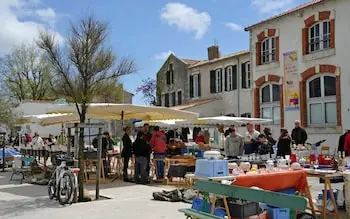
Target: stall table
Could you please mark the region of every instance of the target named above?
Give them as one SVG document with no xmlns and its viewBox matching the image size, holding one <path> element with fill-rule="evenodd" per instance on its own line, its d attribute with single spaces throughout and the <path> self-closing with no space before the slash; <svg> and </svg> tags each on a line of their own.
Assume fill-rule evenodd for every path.
<svg viewBox="0 0 350 219">
<path fill-rule="evenodd" d="M 170 166 L 176 164 L 188 167 L 193 166 L 195 166 L 196 160 L 196 158 L 195 157 L 183 156 L 172 156 L 174 157 L 166 158 L 165 159 L 165 176 L 167 176 L 169 171 Z M 165 183 L 168 185 L 172 183 L 172 177 L 166 177 L 166 179 Z"/>
</svg>

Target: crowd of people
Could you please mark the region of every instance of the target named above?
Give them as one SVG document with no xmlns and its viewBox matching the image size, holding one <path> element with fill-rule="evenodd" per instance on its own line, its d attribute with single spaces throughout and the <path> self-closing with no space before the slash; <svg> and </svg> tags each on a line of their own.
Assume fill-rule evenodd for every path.
<svg viewBox="0 0 350 219">
<path fill-rule="evenodd" d="M 226 130 L 225 135 L 226 137 L 224 151 L 226 157 L 231 158 L 236 158 L 245 154 L 247 155 L 252 154 L 258 154 L 263 155 L 270 154 L 270 155 L 274 153 L 273 146 L 277 145 L 277 152 L 276 156 L 280 157 L 284 157 L 291 154 L 291 148 L 292 144 L 300 145 L 299 144 L 304 145 L 308 137 L 305 129 L 300 126 L 300 121 L 296 120 L 295 122 L 295 126 L 290 136 L 287 129 L 283 128 L 281 130 L 279 138 L 277 140 L 273 138 L 270 128 L 266 127 L 263 131 L 263 133 L 261 133 L 254 128 L 253 124 L 247 124 L 247 131 L 244 135 L 238 134 L 236 127 L 233 126 Z"/>
</svg>

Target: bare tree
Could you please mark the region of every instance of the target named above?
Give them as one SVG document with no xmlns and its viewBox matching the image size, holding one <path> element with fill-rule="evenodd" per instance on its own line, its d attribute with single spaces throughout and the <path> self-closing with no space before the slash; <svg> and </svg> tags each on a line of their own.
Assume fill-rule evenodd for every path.
<svg viewBox="0 0 350 219">
<path fill-rule="evenodd" d="M 142 84 L 136 88 L 136 93 L 141 93 L 146 104 L 153 105 L 155 106 L 157 104 L 156 97 L 156 88 L 157 88 L 156 84 L 156 80 L 149 78 L 142 80 Z"/>
<path fill-rule="evenodd" d="M 37 43 L 40 48 L 44 50 L 47 59 L 52 66 L 54 72 L 51 82 L 55 91 L 63 95 L 72 99 L 76 106 L 77 111 L 79 115 L 81 123 L 85 123 L 88 105 L 92 100 L 93 96 L 97 95 L 100 90 L 98 86 L 109 80 L 114 80 L 118 77 L 132 73 L 136 71 L 135 62 L 128 58 L 121 58 L 117 60 L 110 47 L 106 46 L 106 40 L 108 36 L 108 24 L 97 20 L 92 16 L 88 16 L 77 23 L 71 25 L 69 37 L 67 39 L 67 50 L 62 49 L 56 44 L 54 34 L 47 32 L 41 32 Z M 83 155 L 84 144 L 83 140 L 84 130 L 80 129 L 79 154 L 79 166 L 80 170 L 79 177 L 79 200 L 83 201 L 84 175 L 84 153 Z"/>
<path fill-rule="evenodd" d="M 36 45 L 33 44 L 27 45 L 24 44 L 14 48 L 12 52 L 1 59 L 1 67 L 3 83 L 11 95 L 20 101 L 29 99 L 30 100 L 39 100 L 49 98 L 51 89 L 49 84 L 50 78 L 50 74 L 49 67 L 48 63 L 44 60 L 39 50 Z"/>
</svg>

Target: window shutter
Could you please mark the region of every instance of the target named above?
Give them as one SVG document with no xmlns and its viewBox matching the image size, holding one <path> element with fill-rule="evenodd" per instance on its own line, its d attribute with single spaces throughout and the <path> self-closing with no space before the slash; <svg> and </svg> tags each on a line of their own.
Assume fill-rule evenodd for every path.
<svg viewBox="0 0 350 219">
<path fill-rule="evenodd" d="M 303 28 L 302 31 L 302 49 L 303 55 L 309 54 L 308 53 L 308 48 L 309 42 L 308 44 L 309 36 L 309 29 L 307 28 Z"/>
<path fill-rule="evenodd" d="M 193 98 L 194 90 L 193 83 L 194 85 L 193 75 L 191 75 L 190 78 L 190 98 Z"/>
<path fill-rule="evenodd" d="M 220 69 L 220 80 L 221 78 L 220 83 L 220 88 L 219 92 L 222 92 L 223 91 L 222 86 L 223 88 L 223 83 L 222 85 L 223 79 L 222 81 L 223 77 L 222 79 L 223 74 L 222 73 L 222 69 Z"/>
<path fill-rule="evenodd" d="M 261 42 L 257 42 L 256 45 L 256 65 L 260 65 L 261 63 Z"/>
<path fill-rule="evenodd" d="M 228 85 L 229 85 L 228 72 L 228 67 L 227 67 L 223 70 L 225 71 L 224 74 L 225 87 L 225 91 L 228 91 L 229 90 Z"/>
<path fill-rule="evenodd" d="M 172 106 L 176 106 L 176 94 L 174 91 L 172 94 Z"/>
<path fill-rule="evenodd" d="M 165 100 L 165 107 L 169 107 L 169 94 L 165 94 L 165 98 L 164 96 Z"/>
<path fill-rule="evenodd" d="M 330 48 L 335 48 L 335 19 L 332 19 L 330 22 Z"/>
<path fill-rule="evenodd" d="M 212 93 L 216 93 L 216 82 L 215 84 L 216 80 L 215 81 L 216 77 L 216 72 L 212 70 L 211 72 L 210 70 L 210 92 Z"/>
<path fill-rule="evenodd" d="M 169 85 L 170 83 L 170 73 L 169 69 L 166 73 L 166 84 Z"/>
<path fill-rule="evenodd" d="M 199 73 L 198 76 L 198 96 L 201 97 L 201 77 Z"/>
<path fill-rule="evenodd" d="M 232 72 L 232 86 L 233 90 L 236 90 L 237 88 L 237 65 L 235 65 L 234 67 L 233 65 Z"/>
<path fill-rule="evenodd" d="M 278 63 L 279 59 L 279 36 L 277 36 L 276 38 L 275 36 L 275 40 L 276 46 L 275 44 L 276 54 L 276 60 Z"/>
<path fill-rule="evenodd" d="M 170 70 L 171 82 L 171 84 L 174 84 L 174 71 L 172 70 Z"/>
<path fill-rule="evenodd" d="M 246 79 L 247 78 L 246 73 L 246 64 L 244 63 L 245 64 L 241 64 L 241 69 L 242 73 L 241 78 L 241 84 L 243 85 L 241 85 L 243 89 L 247 88 Z"/>
</svg>

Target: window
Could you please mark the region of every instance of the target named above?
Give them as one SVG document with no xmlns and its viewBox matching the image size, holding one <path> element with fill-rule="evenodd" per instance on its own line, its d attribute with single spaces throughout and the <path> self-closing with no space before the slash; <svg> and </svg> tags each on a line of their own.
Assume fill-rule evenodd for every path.
<svg viewBox="0 0 350 219">
<path fill-rule="evenodd" d="M 244 89 L 249 89 L 251 86 L 251 81 L 250 66 L 250 62 L 247 62 L 242 64 L 242 75 L 241 80 L 243 90 Z"/>
<path fill-rule="evenodd" d="M 261 64 L 267 63 L 271 62 L 276 61 L 276 39 L 275 37 L 271 37 L 266 39 L 261 43 Z"/>
<path fill-rule="evenodd" d="M 336 99 L 336 82 L 334 76 L 326 75 L 314 77 L 307 81 L 307 96 L 309 124 L 312 125 L 336 124 L 337 120 Z"/>
<path fill-rule="evenodd" d="M 237 88 L 237 66 L 227 66 L 225 70 L 225 91 L 229 91 L 236 90 Z"/>
<path fill-rule="evenodd" d="M 267 119 L 271 119 L 275 125 L 281 124 L 280 123 L 280 85 L 276 84 L 269 84 L 261 88 L 261 114 L 262 118 Z"/>
<path fill-rule="evenodd" d="M 174 92 L 171 94 L 172 98 L 172 106 L 175 106 L 176 104 L 176 93 Z"/>
<path fill-rule="evenodd" d="M 222 92 L 222 71 L 221 69 L 217 69 L 216 72 L 216 81 L 215 79 L 216 83 L 215 81 L 216 85 L 216 93 Z"/>
<path fill-rule="evenodd" d="M 182 105 L 182 91 L 178 91 L 177 94 L 177 101 L 178 99 L 177 103 L 178 105 Z"/>
<path fill-rule="evenodd" d="M 331 22 L 328 21 L 324 22 L 318 23 L 309 28 L 309 50 L 310 52 L 314 52 L 330 48 L 331 32 L 330 27 L 330 23 Z"/>
<path fill-rule="evenodd" d="M 200 77 L 200 74 L 195 74 L 190 76 L 190 98 L 200 97 L 201 95 Z"/>
<path fill-rule="evenodd" d="M 213 93 L 218 93 L 222 92 L 222 70 L 223 69 L 219 68 L 218 69 L 210 71 L 210 92 Z"/>
<path fill-rule="evenodd" d="M 168 85 L 173 84 L 174 84 L 174 77 L 173 64 L 169 64 L 168 69 L 166 73 L 166 80 Z"/>
<path fill-rule="evenodd" d="M 170 106 L 169 101 L 169 94 L 165 94 L 164 97 L 164 101 L 165 107 L 169 107 Z"/>
</svg>

